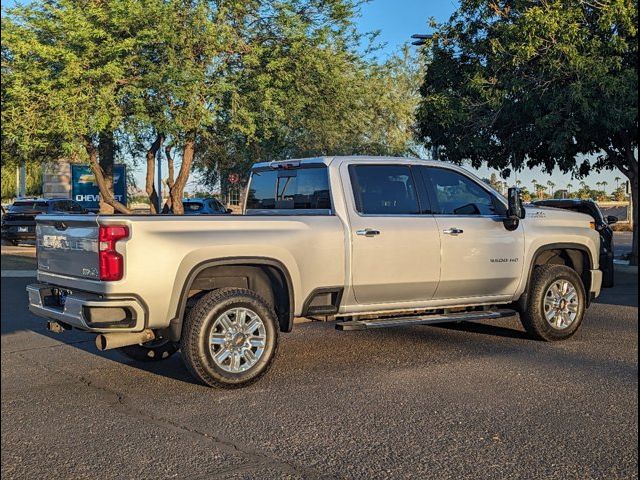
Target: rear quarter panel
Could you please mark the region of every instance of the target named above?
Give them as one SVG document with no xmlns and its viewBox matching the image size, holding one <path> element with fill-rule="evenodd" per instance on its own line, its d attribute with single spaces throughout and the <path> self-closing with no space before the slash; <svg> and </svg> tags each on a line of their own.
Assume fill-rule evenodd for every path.
<svg viewBox="0 0 640 480">
<path fill-rule="evenodd" d="M 121 281 L 108 284 L 109 294 L 135 293 L 144 300 L 149 309 L 150 327 L 164 327 L 175 317 L 183 287 L 192 270 L 202 262 L 242 257 L 253 258 L 258 257 L 277 261 L 287 269 L 293 287 L 295 315 L 300 313 L 305 299 L 316 287 L 343 286 L 345 282 L 344 229 L 342 222 L 337 216 L 302 216 L 290 217 L 244 216 L 198 216 L 161 218 L 151 216 L 147 217 L 105 217 L 100 223 L 128 224 L 132 235 L 127 242 L 118 243 L 125 256 L 125 275 Z"/>
</svg>

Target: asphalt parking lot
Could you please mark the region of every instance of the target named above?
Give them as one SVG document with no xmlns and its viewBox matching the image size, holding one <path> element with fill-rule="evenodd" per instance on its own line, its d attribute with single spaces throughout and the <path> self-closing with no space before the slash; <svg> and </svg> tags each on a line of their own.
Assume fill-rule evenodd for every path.
<svg viewBox="0 0 640 480">
<path fill-rule="evenodd" d="M 638 318 L 637 273 L 621 268 L 616 289 L 606 291 L 588 313 L 581 331 L 569 341 L 551 344 L 528 340 L 516 318 L 489 323 L 434 327 L 425 326 L 362 332 L 337 332 L 330 323 L 303 323 L 282 338 L 279 356 L 268 376 L 249 388 L 232 391 L 212 390 L 193 382 L 177 354 L 160 364 L 140 364 L 114 353 L 97 353 L 92 336 L 74 330 L 58 336 L 45 331 L 43 320 L 28 313 L 24 288 L 32 279 L 3 276 L 1 305 L 2 389 L 2 478 L 190 478 L 259 479 L 282 478 L 577 478 L 638 478 Z M 6 260 L 3 254 L 3 271 L 28 270 L 28 260 Z"/>
</svg>

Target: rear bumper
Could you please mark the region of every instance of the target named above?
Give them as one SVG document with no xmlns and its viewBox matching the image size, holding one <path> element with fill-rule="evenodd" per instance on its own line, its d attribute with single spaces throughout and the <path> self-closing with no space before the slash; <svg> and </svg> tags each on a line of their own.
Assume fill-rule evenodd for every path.
<svg viewBox="0 0 640 480">
<path fill-rule="evenodd" d="M 48 284 L 38 283 L 29 285 L 26 289 L 29 297 L 29 310 L 39 316 L 55 320 L 64 324 L 86 331 L 99 333 L 114 332 L 136 332 L 144 329 L 146 321 L 146 311 L 142 304 L 135 298 L 109 298 L 96 294 L 85 292 L 75 291 L 69 292 L 63 305 L 56 301 L 58 287 Z"/>
<path fill-rule="evenodd" d="M 603 272 L 600 270 L 591 270 L 590 295 L 591 298 L 596 298 L 600 295 L 602 286 L 603 276 Z"/>
<path fill-rule="evenodd" d="M 30 231 L 24 232 L 18 232 L 16 227 L 12 227 L 8 228 L 3 227 L 1 231 L 1 238 L 9 240 L 35 240 L 36 237 L 34 229 L 30 229 Z"/>
</svg>

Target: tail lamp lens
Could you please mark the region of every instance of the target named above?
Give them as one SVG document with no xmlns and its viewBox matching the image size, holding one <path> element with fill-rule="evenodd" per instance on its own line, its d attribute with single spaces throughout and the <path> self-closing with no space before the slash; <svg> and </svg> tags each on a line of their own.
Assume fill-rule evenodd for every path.
<svg viewBox="0 0 640 480">
<path fill-rule="evenodd" d="M 122 279 L 124 272 L 124 263 L 122 255 L 116 251 L 116 243 L 120 240 L 127 238 L 129 235 L 129 231 L 128 227 L 119 225 L 105 225 L 99 227 L 99 233 L 98 237 L 99 243 L 99 266 L 100 280 L 107 281 L 116 281 Z"/>
</svg>

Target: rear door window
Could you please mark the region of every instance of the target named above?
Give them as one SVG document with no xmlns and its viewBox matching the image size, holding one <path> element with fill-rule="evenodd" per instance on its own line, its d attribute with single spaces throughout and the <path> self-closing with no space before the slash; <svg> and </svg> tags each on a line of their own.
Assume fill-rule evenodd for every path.
<svg viewBox="0 0 640 480">
<path fill-rule="evenodd" d="M 270 167 L 253 170 L 247 196 L 246 211 L 249 215 L 259 213 L 266 214 L 300 214 L 327 215 L 331 214 L 331 202 L 327 169 L 325 165 L 304 165 L 298 168 L 286 169 L 271 169 Z"/>
<path fill-rule="evenodd" d="M 369 215 L 396 215 L 419 214 L 420 210 L 414 181 L 410 167 L 405 165 L 350 165 L 349 172 L 357 211 L 362 214 Z"/>
</svg>

